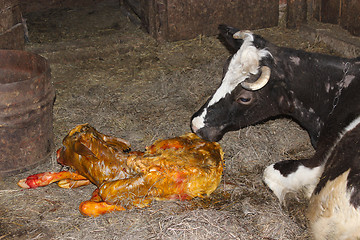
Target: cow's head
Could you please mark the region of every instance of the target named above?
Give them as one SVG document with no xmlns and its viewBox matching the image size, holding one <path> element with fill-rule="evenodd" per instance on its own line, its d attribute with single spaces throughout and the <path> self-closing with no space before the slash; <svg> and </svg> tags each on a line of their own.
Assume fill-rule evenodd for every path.
<svg viewBox="0 0 360 240">
<path fill-rule="evenodd" d="M 191 127 L 194 133 L 207 140 L 214 141 L 220 140 L 226 132 L 237 130 L 248 125 L 253 124 L 270 117 L 279 114 L 278 98 L 276 87 L 272 82 L 274 82 L 271 71 L 273 67 L 273 57 L 267 47 L 269 43 L 262 38 L 248 31 L 239 31 L 231 27 L 221 26 L 220 30 L 226 41 L 236 52 L 228 61 L 225 66 L 221 85 L 202 107 L 192 116 L 191 123 Z"/>
</svg>

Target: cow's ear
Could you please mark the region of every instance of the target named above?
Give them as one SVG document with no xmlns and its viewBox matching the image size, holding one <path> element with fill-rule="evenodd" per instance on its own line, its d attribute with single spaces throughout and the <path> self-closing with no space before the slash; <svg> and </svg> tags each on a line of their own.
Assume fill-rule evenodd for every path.
<svg viewBox="0 0 360 240">
<path fill-rule="evenodd" d="M 231 52 L 236 52 L 241 46 L 243 42 L 243 40 L 241 39 L 234 39 L 233 36 L 235 33 L 239 31 L 240 30 L 226 25 L 221 24 L 223 25 L 219 25 L 219 29 L 221 38 L 225 43 L 225 44 Z"/>
</svg>

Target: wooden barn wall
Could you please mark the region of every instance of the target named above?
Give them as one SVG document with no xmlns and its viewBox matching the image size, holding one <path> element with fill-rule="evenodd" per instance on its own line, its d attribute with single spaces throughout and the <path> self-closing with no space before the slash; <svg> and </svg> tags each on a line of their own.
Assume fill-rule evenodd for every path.
<svg viewBox="0 0 360 240">
<path fill-rule="evenodd" d="M 279 10 L 279 0 L 270 0 L 266 1 L 260 0 L 185 0 L 181 1 L 175 0 L 140 0 L 140 10 L 138 11 L 144 25 L 152 36 L 159 40 L 166 40 L 173 41 L 193 38 L 199 35 L 213 35 L 218 33 L 217 26 L 222 23 L 232 25 L 242 29 L 254 29 L 275 26 L 278 24 Z M 125 2 L 134 2 L 134 0 L 125 0 Z"/>
<path fill-rule="evenodd" d="M 23 13 L 36 12 L 40 12 L 45 11 L 50 9 L 63 8 L 69 8 L 85 6 L 90 6 L 105 0 L 35 0 L 37 1 L 31 0 L 19 0 L 21 7 Z"/>
<path fill-rule="evenodd" d="M 356 36 L 360 36 L 360 0 L 348 0 L 346 1 L 342 1 L 340 24 L 343 28 L 347 29 L 350 33 Z"/>
<path fill-rule="evenodd" d="M 318 21 L 326 23 L 338 24 L 355 36 L 360 36 L 360 0 L 314 0 L 314 10 L 313 12 L 314 16 Z"/>
<path fill-rule="evenodd" d="M 18 0 L 0 0 L 0 49 L 12 49 L 23 50 L 25 46 L 24 39 L 24 29 L 22 23 L 21 11 Z"/>
</svg>

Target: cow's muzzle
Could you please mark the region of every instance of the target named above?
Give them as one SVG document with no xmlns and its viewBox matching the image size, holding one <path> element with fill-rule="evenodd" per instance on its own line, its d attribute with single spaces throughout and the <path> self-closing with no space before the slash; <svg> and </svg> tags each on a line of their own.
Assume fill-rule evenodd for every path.
<svg viewBox="0 0 360 240">
<path fill-rule="evenodd" d="M 215 142 L 220 141 L 222 138 L 224 134 L 218 128 L 212 127 L 205 127 L 198 129 L 197 128 L 192 126 L 192 128 L 193 132 L 201 138 L 208 141 Z"/>
</svg>

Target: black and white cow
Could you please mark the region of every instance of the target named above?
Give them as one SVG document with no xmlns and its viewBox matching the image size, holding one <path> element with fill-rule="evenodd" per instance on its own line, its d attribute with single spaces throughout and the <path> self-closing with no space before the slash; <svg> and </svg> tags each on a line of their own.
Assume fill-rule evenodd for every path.
<svg viewBox="0 0 360 240">
<path fill-rule="evenodd" d="M 240 31 L 234 28 L 222 25 L 219 29 L 222 35 L 235 53 L 226 64 L 221 85 L 202 107 L 192 116 L 191 125 L 193 132 L 205 139 L 212 141 L 219 141 L 226 132 L 236 130 L 278 115 L 287 115 L 298 121 L 309 133 L 313 145 L 316 149 L 315 155 L 309 159 L 281 161 L 266 168 L 264 172 L 264 181 L 279 199 L 283 201 L 285 194 L 291 191 L 304 190 L 310 199 L 308 215 L 312 232 L 316 239 L 360 239 L 360 58 L 348 59 L 281 47 L 272 44 L 261 37 L 248 31 Z"/>
</svg>

